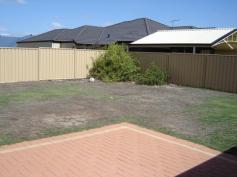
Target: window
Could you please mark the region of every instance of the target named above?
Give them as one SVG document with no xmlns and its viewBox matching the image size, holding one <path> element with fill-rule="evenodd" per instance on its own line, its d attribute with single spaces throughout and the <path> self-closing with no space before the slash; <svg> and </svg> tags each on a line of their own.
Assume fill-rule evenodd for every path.
<svg viewBox="0 0 237 177">
<path fill-rule="evenodd" d="M 60 48 L 60 43 L 52 43 L 52 48 Z"/>
</svg>

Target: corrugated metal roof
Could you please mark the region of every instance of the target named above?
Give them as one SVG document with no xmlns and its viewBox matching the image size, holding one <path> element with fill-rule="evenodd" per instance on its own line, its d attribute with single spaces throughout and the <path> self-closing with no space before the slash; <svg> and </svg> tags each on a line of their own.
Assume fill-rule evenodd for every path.
<svg viewBox="0 0 237 177">
<path fill-rule="evenodd" d="M 224 29 L 216 28 L 213 28 L 209 29 L 188 29 L 168 30 L 162 30 L 155 32 L 155 33 L 138 40 L 132 43 L 133 44 L 148 44 L 152 45 L 155 44 L 159 45 L 176 44 L 211 44 L 215 42 L 221 38 L 235 30 L 234 28 L 228 28 Z"/>
</svg>

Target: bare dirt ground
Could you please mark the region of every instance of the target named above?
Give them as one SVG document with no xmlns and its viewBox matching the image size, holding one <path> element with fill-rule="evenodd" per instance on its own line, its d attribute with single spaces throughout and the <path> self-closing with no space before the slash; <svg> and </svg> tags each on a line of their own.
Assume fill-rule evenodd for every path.
<svg viewBox="0 0 237 177">
<path fill-rule="evenodd" d="M 5 135 L 14 139 L 27 139 L 40 137 L 46 132 L 59 129 L 78 128 L 101 121 L 105 123 L 112 122 L 128 121 L 143 125 L 155 129 L 175 132 L 189 136 L 203 136 L 205 127 L 198 120 L 198 116 L 187 110 L 191 106 L 200 105 L 207 97 L 223 96 L 230 95 L 226 93 L 209 90 L 183 87 L 171 85 L 159 86 L 142 86 L 131 83 L 104 83 L 100 82 L 90 83 L 86 80 L 76 80 L 72 81 L 48 81 L 20 83 L 4 84 L 0 84 L 0 95 L 4 96 L 17 94 L 22 92 L 26 93 L 34 89 L 48 88 L 52 87 L 57 89 L 64 86 L 67 94 L 54 97 L 49 94 L 47 98 L 42 99 L 38 96 L 34 98 L 30 96 L 25 99 L 16 99 L 12 101 L 10 96 L 4 99 L 8 99 L 6 104 L 0 106 L 0 134 Z M 71 87 L 75 89 L 71 91 L 67 89 Z"/>
</svg>

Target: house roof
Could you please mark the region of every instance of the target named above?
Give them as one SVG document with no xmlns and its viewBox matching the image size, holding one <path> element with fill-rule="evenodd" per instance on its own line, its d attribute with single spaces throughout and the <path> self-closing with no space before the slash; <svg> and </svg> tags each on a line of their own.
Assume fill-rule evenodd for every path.
<svg viewBox="0 0 237 177">
<path fill-rule="evenodd" d="M 67 29 L 57 29 L 44 33 L 41 34 L 30 38 L 28 38 L 24 40 L 18 41 L 18 43 L 25 42 L 32 42 L 43 41 L 41 42 L 46 41 L 54 41 L 57 37 L 58 35 L 63 33 L 64 32 L 69 30 Z"/>
<path fill-rule="evenodd" d="M 138 40 L 132 43 L 134 45 L 142 45 L 146 44 L 153 45 L 158 45 L 187 44 L 210 44 L 210 45 L 224 38 L 229 34 L 235 31 L 235 29 L 233 28 L 219 29 L 221 28 L 211 28 L 209 29 L 186 29 L 166 30 L 162 30 L 155 32 L 155 33 Z"/>
<path fill-rule="evenodd" d="M 134 41 L 146 36 L 159 30 L 169 29 L 170 27 L 155 21 L 146 18 L 134 19 L 136 20 L 127 21 L 113 25 L 105 27 L 89 26 L 83 26 L 78 28 L 72 29 L 59 29 L 47 32 L 31 38 L 25 40 L 19 41 L 19 43 L 36 42 L 50 41 L 55 42 L 74 42 L 78 44 L 97 44 L 102 45 L 109 44 L 115 42 L 124 42 L 122 41 L 130 42 Z"/>
<path fill-rule="evenodd" d="M 173 26 L 175 27 L 171 27 L 171 29 L 201 29 L 199 27 L 191 26 Z"/>
<path fill-rule="evenodd" d="M 100 37 L 103 30 L 103 27 L 87 26 L 86 27 L 85 25 L 84 30 L 77 34 L 77 35 L 74 39 L 75 43 L 80 44 L 95 44 L 98 40 Z"/>
<path fill-rule="evenodd" d="M 121 41 L 131 42 L 139 39 L 155 32 L 159 30 L 169 29 L 169 27 L 165 25 L 155 21 L 145 18 L 141 19 L 138 19 L 124 22 L 109 26 L 104 28 L 100 38 L 98 41 L 98 44 L 109 44 L 116 41 L 123 42 Z"/>
</svg>

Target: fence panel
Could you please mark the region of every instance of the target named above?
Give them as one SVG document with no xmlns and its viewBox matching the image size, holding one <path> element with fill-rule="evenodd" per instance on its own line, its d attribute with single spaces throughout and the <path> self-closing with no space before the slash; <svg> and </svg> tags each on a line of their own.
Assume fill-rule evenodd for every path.
<svg viewBox="0 0 237 177">
<path fill-rule="evenodd" d="M 75 79 L 86 78 L 89 73 L 89 70 L 92 66 L 93 61 L 100 55 L 105 52 L 102 50 L 91 50 L 69 49 L 63 49 L 41 48 L 37 49 L 19 48 L 0 48 L 0 83 L 14 82 L 23 81 L 51 80 L 62 79 Z"/>
<path fill-rule="evenodd" d="M 133 53 L 141 63 L 142 68 L 147 68 L 151 62 L 162 68 L 166 68 L 170 75 L 170 83 L 173 83 L 179 85 L 195 87 L 206 88 L 217 90 L 237 93 L 237 56 L 217 55 L 204 55 L 182 54 L 169 54 L 150 52 L 136 52 L 138 53 Z"/>
<path fill-rule="evenodd" d="M 168 69 L 170 76 L 170 82 L 175 84 L 188 86 L 197 87 L 204 87 L 204 70 L 205 56 L 199 55 L 176 54 L 170 54 L 169 57 L 169 65 Z"/>
<path fill-rule="evenodd" d="M 222 56 L 218 55 L 220 56 L 208 56 L 207 61 L 206 74 L 205 83 L 205 87 L 208 88 L 222 91 L 237 92 L 237 56 Z"/>
<path fill-rule="evenodd" d="M 158 66 L 162 69 L 168 70 L 168 60 L 169 54 L 161 53 L 154 53 L 146 52 L 148 53 L 143 52 L 145 53 L 139 52 L 133 52 L 132 54 L 139 62 L 143 67 L 144 69 L 149 67 L 152 64 L 154 64 Z"/>
<path fill-rule="evenodd" d="M 0 48 L 0 83 L 10 82 L 27 81 L 33 81 L 38 80 L 38 50 L 36 49 L 31 49 L 11 48 Z"/>
<path fill-rule="evenodd" d="M 86 78 L 88 76 L 90 68 L 91 68 L 93 63 L 99 55 L 103 54 L 105 52 L 101 50 L 76 50 L 75 53 L 75 78 L 79 79 L 82 78 Z"/>
<path fill-rule="evenodd" d="M 74 79 L 74 50 L 72 49 L 58 49 L 44 48 L 40 48 L 39 51 L 39 80 L 45 80 L 64 79 Z"/>
</svg>

